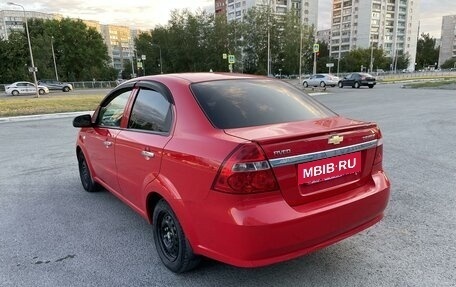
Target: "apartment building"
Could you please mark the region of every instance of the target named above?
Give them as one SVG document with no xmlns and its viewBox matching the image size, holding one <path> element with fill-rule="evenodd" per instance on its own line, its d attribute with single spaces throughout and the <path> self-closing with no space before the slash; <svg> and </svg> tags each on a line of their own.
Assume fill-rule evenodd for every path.
<svg viewBox="0 0 456 287">
<path fill-rule="evenodd" d="M 452 58 L 456 57 L 456 15 L 452 15 L 448 16 L 443 16 L 442 21 L 441 40 L 440 45 L 439 60 L 438 64 L 440 66 L 448 60 Z"/>
<path fill-rule="evenodd" d="M 24 10 L 0 10 L 0 38 L 6 40 L 8 39 L 9 35 L 12 31 L 24 31 Z M 29 19 L 33 18 L 42 19 L 61 19 L 63 16 L 59 14 L 53 14 L 45 13 L 30 11 L 25 11 L 25 16 Z"/>
<path fill-rule="evenodd" d="M 284 15 L 290 11 L 296 11 L 304 24 L 317 26 L 318 22 L 318 0 L 225 0 L 226 4 L 225 8 L 228 21 L 238 20 L 241 21 L 249 9 L 258 6 L 269 6 L 276 15 Z M 220 6 L 219 0 L 215 0 L 216 10 L 218 4 Z"/>
<path fill-rule="evenodd" d="M 323 29 L 325 30 L 321 30 L 317 31 L 317 41 L 322 42 L 323 42 L 329 45 L 330 44 L 331 36 L 331 29 Z"/>
<path fill-rule="evenodd" d="M 331 39 L 330 52 L 332 57 L 337 58 L 342 57 L 351 50 L 358 48 L 378 47 L 383 49 L 389 57 L 393 59 L 399 55 L 406 54 L 409 58 L 409 65 L 408 70 L 415 71 L 416 52 L 418 35 L 420 0 L 333 0 L 332 7 Z"/>
<path fill-rule="evenodd" d="M 120 71 L 123 69 L 125 59 L 126 60 L 132 60 L 134 51 L 134 38 L 131 36 L 132 32 L 130 28 L 125 26 L 111 25 L 101 25 L 102 34 L 103 38 L 108 50 L 108 53 L 112 60 L 112 66 L 116 69 Z"/>
</svg>

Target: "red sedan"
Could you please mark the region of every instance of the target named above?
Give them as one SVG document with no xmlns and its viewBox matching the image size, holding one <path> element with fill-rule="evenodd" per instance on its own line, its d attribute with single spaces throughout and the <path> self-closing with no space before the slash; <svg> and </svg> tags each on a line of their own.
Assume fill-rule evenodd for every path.
<svg viewBox="0 0 456 287">
<path fill-rule="evenodd" d="M 289 84 L 269 78 L 246 75 L 207 73 L 188 73 L 142 77 L 122 83 L 108 94 L 93 114 L 75 117 L 73 125 L 81 128 L 77 140 L 76 151 L 82 184 L 85 190 L 92 192 L 102 187 L 113 193 L 152 224 L 155 244 L 161 260 L 171 270 L 178 273 L 196 267 L 202 255 L 239 267 L 254 267 L 267 265 L 298 257 L 329 245 L 362 231 L 382 219 L 390 195 L 390 183 L 382 168 L 383 148 L 382 134 L 375 123 L 358 121 L 341 117 Z"/>
</svg>

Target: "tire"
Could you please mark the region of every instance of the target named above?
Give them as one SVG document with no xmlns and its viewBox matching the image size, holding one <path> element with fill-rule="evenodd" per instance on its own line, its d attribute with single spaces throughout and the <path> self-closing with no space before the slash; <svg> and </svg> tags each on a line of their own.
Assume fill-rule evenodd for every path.
<svg viewBox="0 0 456 287">
<path fill-rule="evenodd" d="M 358 88 L 356 89 L 360 88 L 360 83 L 359 82 L 355 82 L 353 86 L 353 88 Z"/>
<path fill-rule="evenodd" d="M 307 82 L 303 82 L 303 86 L 306 88 L 309 86 Z"/>
<path fill-rule="evenodd" d="M 43 89 L 39 89 L 38 91 L 39 95 L 41 95 L 45 94 L 45 91 Z"/>
<path fill-rule="evenodd" d="M 190 270 L 196 267 L 200 261 L 200 257 L 195 255 L 194 254 L 188 241 L 176 216 L 169 205 L 165 200 L 161 199 L 156 206 L 153 213 L 153 228 L 154 240 L 157 252 L 161 260 L 166 267 L 173 272 L 178 273 L 182 273 Z"/>
<path fill-rule="evenodd" d="M 82 152 L 79 152 L 77 157 L 78 159 L 79 174 L 83 188 L 88 192 L 95 192 L 99 190 L 100 190 L 100 185 L 93 180 L 89 167 L 85 158 L 85 157 Z"/>
<path fill-rule="evenodd" d="M 69 90 L 69 87 L 65 86 L 66 87 L 63 87 L 62 91 L 65 92 L 69 92 L 70 88 Z"/>
<path fill-rule="evenodd" d="M 375 85 L 368 85 L 368 86 L 371 90 L 374 86 Z"/>
<path fill-rule="evenodd" d="M 338 85 L 339 88 L 343 88 L 343 86 L 344 86 L 342 81 L 340 81 L 339 80 Z"/>
<path fill-rule="evenodd" d="M 13 90 L 12 93 L 13 96 L 18 96 L 19 95 L 19 91 L 15 90 Z"/>
<path fill-rule="evenodd" d="M 326 87 L 326 83 L 323 81 L 320 82 L 320 87 Z"/>
</svg>

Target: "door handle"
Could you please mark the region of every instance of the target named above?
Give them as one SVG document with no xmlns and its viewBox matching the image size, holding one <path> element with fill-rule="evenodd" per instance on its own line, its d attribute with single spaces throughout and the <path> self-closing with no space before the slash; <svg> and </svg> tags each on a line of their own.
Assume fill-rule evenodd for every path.
<svg viewBox="0 0 456 287">
<path fill-rule="evenodd" d="M 141 152 L 141 155 L 147 160 L 149 160 L 155 156 L 156 155 L 152 152 L 148 151 L 146 151 L 145 150 Z"/>
<path fill-rule="evenodd" d="M 103 143 L 107 149 L 108 148 L 111 146 L 112 146 L 113 142 L 109 141 L 104 141 Z"/>
</svg>

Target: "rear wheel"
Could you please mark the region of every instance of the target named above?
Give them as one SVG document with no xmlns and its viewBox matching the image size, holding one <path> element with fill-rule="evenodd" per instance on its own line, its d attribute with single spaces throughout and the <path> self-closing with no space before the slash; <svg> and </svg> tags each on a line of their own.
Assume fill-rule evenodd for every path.
<svg viewBox="0 0 456 287">
<path fill-rule="evenodd" d="M 360 88 L 360 83 L 359 82 L 355 82 L 353 87 L 356 88 Z"/>
<path fill-rule="evenodd" d="M 303 82 L 303 85 L 306 89 L 308 87 L 308 83 L 307 82 Z"/>
<path fill-rule="evenodd" d="M 82 152 L 79 152 L 77 157 L 78 159 L 78 163 L 80 178 L 84 189 L 88 192 L 94 192 L 99 190 L 100 186 L 93 179 L 87 162 Z"/>
<path fill-rule="evenodd" d="M 342 81 L 339 81 L 338 83 L 338 87 L 341 88 L 343 88 L 343 84 Z"/>
<path fill-rule="evenodd" d="M 182 273 L 190 270 L 196 267 L 200 261 L 200 257 L 195 256 L 179 222 L 173 211 L 167 202 L 162 199 L 157 204 L 153 213 L 153 226 L 154 240 L 158 255 L 165 266 L 172 271 L 176 273 Z"/>
</svg>

